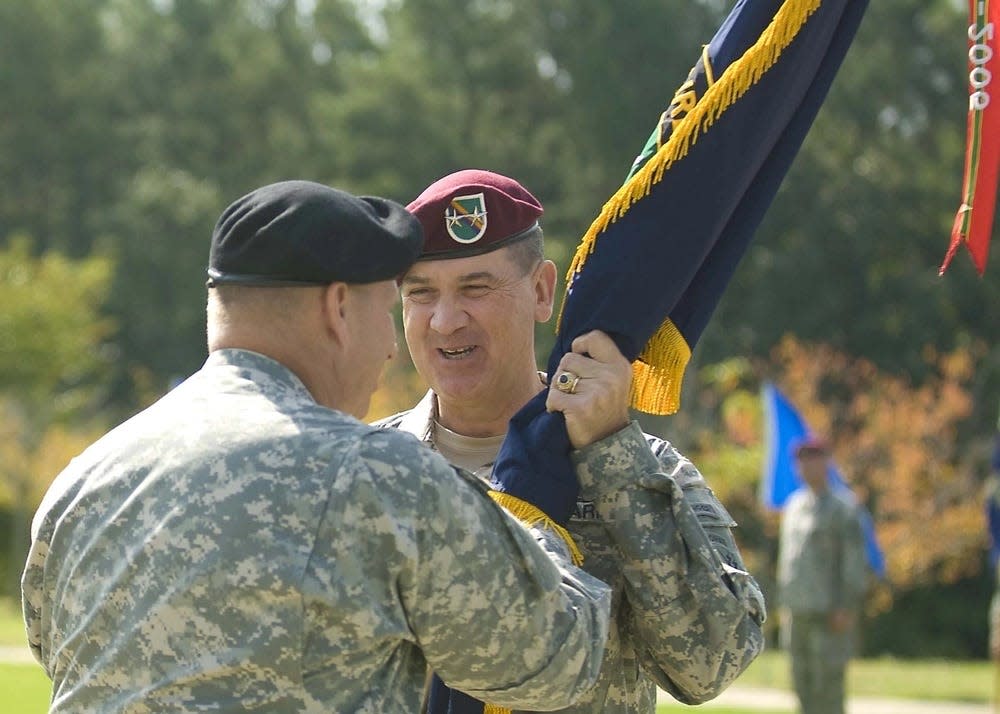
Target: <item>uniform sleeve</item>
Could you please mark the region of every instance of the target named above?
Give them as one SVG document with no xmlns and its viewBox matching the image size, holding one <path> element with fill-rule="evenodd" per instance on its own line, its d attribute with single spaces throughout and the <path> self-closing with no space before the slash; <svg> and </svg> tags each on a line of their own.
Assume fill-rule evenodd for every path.
<svg viewBox="0 0 1000 714">
<path fill-rule="evenodd" d="M 59 492 L 58 481 L 53 483 L 33 517 L 31 528 L 31 541 L 20 583 L 22 611 L 29 648 L 35 658 L 42 666 L 51 678 L 52 673 L 47 659 L 49 654 L 48 650 L 47 633 L 43 631 L 43 616 L 50 608 L 46 607 L 45 574 L 55 515 L 62 510 L 62 503 L 70 498 L 75 491 L 57 501 L 55 495 Z"/>
<path fill-rule="evenodd" d="M 407 435 L 384 431 L 367 439 L 361 458 L 372 480 L 371 488 L 358 493 L 361 500 L 378 499 L 378 509 L 387 514 L 387 521 L 372 534 L 382 545 L 387 568 L 413 638 L 430 666 L 448 685 L 481 700 L 516 709 L 556 709 L 566 707 L 593 685 L 598 675 L 607 636 L 610 602 L 609 586 L 572 565 L 563 540 L 549 531 L 525 528 L 491 500 L 482 484 L 470 474 L 454 469 L 441 457 Z"/>
<path fill-rule="evenodd" d="M 763 649 L 764 600 L 758 584 L 745 570 L 729 529 L 734 524 L 691 463 L 662 441 L 655 455 L 635 422 L 623 430 L 573 454 L 584 495 L 593 502 L 620 555 L 629 622 L 643 667 L 659 686 L 684 703 L 694 704 L 710 700 L 726 688 Z"/>
<path fill-rule="evenodd" d="M 30 548 L 21 580 L 21 595 L 23 616 L 28 644 L 35 659 L 45 667 L 42 652 L 42 638 L 41 623 L 43 584 L 45 560 L 48 549 L 47 542 L 39 536 L 36 528 Z"/>
<path fill-rule="evenodd" d="M 839 544 L 839 554 L 841 571 L 839 580 L 840 590 L 835 596 L 834 605 L 852 610 L 859 609 L 863 600 L 868 582 L 868 568 L 859 506 L 847 503 L 840 523 Z"/>
</svg>

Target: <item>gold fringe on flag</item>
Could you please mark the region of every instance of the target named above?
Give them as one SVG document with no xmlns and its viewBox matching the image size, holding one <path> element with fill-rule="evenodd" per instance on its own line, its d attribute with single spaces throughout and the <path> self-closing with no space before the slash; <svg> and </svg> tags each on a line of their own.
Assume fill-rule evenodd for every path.
<svg viewBox="0 0 1000 714">
<path fill-rule="evenodd" d="M 516 518 L 527 526 L 541 525 L 554 531 L 566 542 L 574 565 L 579 566 L 583 563 L 583 556 L 569 532 L 550 518 L 540 509 L 534 505 L 511 494 L 492 490 L 488 493 L 494 501 L 506 509 Z"/>
<path fill-rule="evenodd" d="M 673 163 L 685 157 L 700 134 L 706 131 L 774 65 L 783 51 L 794 39 L 807 20 L 820 6 L 822 0 L 786 0 L 753 46 L 724 70 L 722 75 L 708 87 L 702 99 L 673 126 L 669 138 L 645 164 L 607 201 L 581 241 L 567 272 L 563 306 L 574 278 L 581 270 L 594 248 L 598 235 L 629 210 L 631 206 L 649 194 L 653 185 L 659 183 Z M 634 366 L 633 407 L 642 411 L 657 414 L 671 414 L 679 408 L 681 382 L 691 351 L 683 337 L 668 318 L 651 339 Z M 706 71 L 711 72 L 706 50 Z M 560 307 L 558 326 L 563 315 Z"/>
<path fill-rule="evenodd" d="M 512 710 L 507 708 L 501 707 L 497 705 L 486 703 L 484 706 L 484 714 L 511 714 Z"/>
<path fill-rule="evenodd" d="M 691 356 L 691 351 L 686 341 L 668 317 L 647 344 L 637 360 L 632 364 L 633 376 L 630 394 L 630 404 L 635 408 L 647 413 L 659 415 L 672 414 L 679 410 L 680 402 L 681 384 L 685 370 Z"/>
</svg>

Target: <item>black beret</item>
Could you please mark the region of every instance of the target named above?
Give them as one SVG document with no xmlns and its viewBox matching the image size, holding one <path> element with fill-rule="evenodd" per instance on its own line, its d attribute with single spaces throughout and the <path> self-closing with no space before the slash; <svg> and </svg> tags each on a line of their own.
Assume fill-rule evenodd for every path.
<svg viewBox="0 0 1000 714">
<path fill-rule="evenodd" d="M 410 268 L 422 251 L 423 237 L 420 222 L 400 204 L 379 197 L 359 197 L 315 182 L 296 180 L 276 183 L 259 188 L 234 202 L 221 215 L 213 231 L 208 268 L 208 287 L 230 284 L 269 286 L 322 285 L 334 282 L 367 283 L 396 278 Z"/>
</svg>

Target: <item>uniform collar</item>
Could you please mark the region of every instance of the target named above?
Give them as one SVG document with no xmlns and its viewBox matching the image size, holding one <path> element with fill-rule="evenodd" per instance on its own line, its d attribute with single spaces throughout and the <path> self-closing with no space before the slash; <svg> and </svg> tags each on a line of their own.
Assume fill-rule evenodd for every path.
<svg viewBox="0 0 1000 714">
<path fill-rule="evenodd" d="M 421 400 L 408 412 L 402 418 L 397 428 L 402 431 L 412 434 L 422 441 L 433 444 L 433 425 L 438 412 L 436 395 L 430 389 Z"/>
</svg>

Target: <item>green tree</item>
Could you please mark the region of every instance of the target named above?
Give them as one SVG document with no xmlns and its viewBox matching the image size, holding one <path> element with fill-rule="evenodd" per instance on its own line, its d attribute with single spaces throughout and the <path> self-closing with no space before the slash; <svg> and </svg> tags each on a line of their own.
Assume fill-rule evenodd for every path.
<svg viewBox="0 0 1000 714">
<path fill-rule="evenodd" d="M 515 175 L 546 204 L 545 226 L 553 256 L 566 257 L 612 191 L 731 1 L 633 0 L 612 5 L 595 0 L 499 1 L 401 0 L 397 2 L 201 0 L 84 0 L 74 3 L 0 0 L 0 89 L 8 99 L 0 132 L 0 169 L 8 189 L 0 198 L 0 236 L 21 230 L 35 237 L 37 251 L 56 246 L 73 257 L 105 252 L 118 259 L 109 314 L 122 325 L 117 399 L 125 410 L 136 406 L 128 391 L 132 371 L 142 366 L 160 386 L 189 370 L 202 350 L 201 307 L 193 281 L 201 279 L 207 233 L 226 202 L 259 184 L 299 176 L 407 201 L 429 181 L 455 169 L 479 165 Z M 928 369 L 919 356 L 925 345 L 955 348 L 987 334 L 1000 319 L 999 283 L 975 278 L 961 255 L 945 278 L 935 276 L 957 202 L 963 151 L 966 61 L 964 9 L 950 0 L 872 2 L 861 31 L 789 176 L 696 351 L 696 359 L 707 365 L 737 354 L 764 356 L 787 330 L 872 359 L 882 368 L 919 375 Z M 982 358 L 972 386 L 977 411 L 1000 386 L 999 346 Z M 152 316 L 142 312 L 148 300 L 171 307 L 170 330 L 158 330 Z"/>
<path fill-rule="evenodd" d="M 261 184 L 286 178 L 330 180 L 333 157 L 322 151 L 319 140 L 327 131 L 316 112 L 325 94 L 339 94 L 347 58 L 368 48 L 350 2 L 327 0 L 308 12 L 293 1 L 261 3 L 233 0 L 111 0 L 64 3 L 0 0 L 0 86 L 9 99 L 0 133 L 0 166 L 9 188 L 0 199 L 0 236 L 18 230 L 35 237 L 37 251 L 55 247 L 74 257 L 98 252 L 116 256 L 116 275 L 106 311 L 122 328 L 112 397 L 126 413 L 138 406 L 131 387 L 138 371 L 150 376 L 162 391 L 173 376 L 188 372 L 204 352 L 203 283 L 209 231 L 226 202 Z M 171 310 L 166 319 L 153 319 L 147 309 L 156 304 Z"/>
<path fill-rule="evenodd" d="M 5 184 L 0 196 L 0 242 L 17 233 L 32 235 L 37 250 L 56 248 L 73 257 L 88 254 L 93 238 L 90 221 L 93 211 L 106 206 L 119 184 L 115 173 L 135 161 L 114 130 L 119 103 L 115 78 L 119 72 L 107 55 L 101 21 L 102 0 L 63 3 L 55 0 L 0 0 L 0 89 L 4 97 L 4 117 L 0 125 L 0 174 Z"/>
<path fill-rule="evenodd" d="M 138 406 L 137 384 L 147 385 L 161 393 L 169 383 L 193 373 L 206 358 L 205 311 L 206 291 L 205 284 L 211 231 L 223 202 L 217 185 L 180 170 L 148 168 L 138 172 L 126 191 L 107 212 L 104 235 L 97 244 L 103 254 L 111 255 L 122 268 L 115 272 L 107 307 L 119 326 L 115 341 L 115 393 L 133 394 L 128 407 Z"/>
<path fill-rule="evenodd" d="M 564 186 L 554 213 L 575 240 L 584 234 L 606 199 L 621 185 L 633 161 L 701 53 L 702 46 L 708 43 L 729 7 L 727 3 L 684 0 L 634 0 L 623 3 L 609 3 L 596 0 L 557 0 L 544 4 L 545 54 L 554 65 L 549 70 L 566 96 L 560 108 L 560 122 L 573 144 L 573 153 L 580 158 L 580 165 L 563 173 Z"/>
<path fill-rule="evenodd" d="M 107 259 L 93 258 L 75 261 L 50 251 L 34 258 L 26 238 L 17 238 L 0 255 L 0 386 L 0 429 L 3 433 L 4 450 L 0 466 L 0 491 L 7 491 L 13 514 L 8 563 L 19 563 L 27 549 L 28 520 L 37 492 L 34 483 L 40 476 L 25 466 L 36 461 L 54 423 L 93 411 L 101 399 L 109 364 L 106 346 L 113 325 L 100 315 L 100 307 L 107 296 L 112 267 Z M 8 589 L 16 585 L 9 576 L 4 585 Z"/>
</svg>

